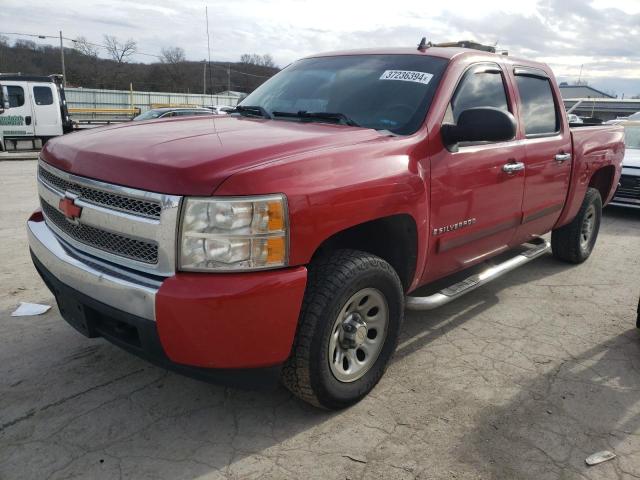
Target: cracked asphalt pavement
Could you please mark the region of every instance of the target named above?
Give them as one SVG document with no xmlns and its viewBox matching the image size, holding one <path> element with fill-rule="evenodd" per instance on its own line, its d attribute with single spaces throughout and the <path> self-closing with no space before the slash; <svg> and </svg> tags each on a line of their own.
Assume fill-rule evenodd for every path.
<svg viewBox="0 0 640 480">
<path fill-rule="evenodd" d="M 591 259 L 580 267 L 558 263 L 548 255 L 438 310 L 407 316 L 397 353 L 379 386 L 358 405 L 340 412 L 322 412 L 300 402 L 282 388 L 265 392 L 241 391 L 202 383 L 156 368 L 100 339 L 85 339 L 62 320 L 56 307 L 40 317 L 10 317 L 20 301 L 55 304 L 30 262 L 23 223 L 36 204 L 35 161 L 0 163 L 0 479 L 102 479 L 333 478 L 512 479 L 640 479 L 640 336 L 634 325 L 640 288 L 640 211 L 606 208 L 598 243 Z M 593 467 L 586 466 L 585 457 L 600 450 L 612 450 L 618 458 Z"/>
</svg>

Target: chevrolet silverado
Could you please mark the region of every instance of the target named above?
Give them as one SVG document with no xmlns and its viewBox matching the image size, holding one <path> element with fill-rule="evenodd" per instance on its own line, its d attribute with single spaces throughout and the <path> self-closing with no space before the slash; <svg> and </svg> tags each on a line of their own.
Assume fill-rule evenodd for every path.
<svg viewBox="0 0 640 480">
<path fill-rule="evenodd" d="M 40 207 L 27 222 L 33 264 L 55 296 L 62 316 L 86 337 L 102 337 L 150 361 L 202 379 L 234 385 L 282 383 L 303 400 L 328 409 L 343 408 L 363 398 L 379 381 L 396 347 L 405 309 L 430 311 L 546 253 L 566 262 L 579 263 L 589 258 L 597 238 L 603 205 L 609 203 L 619 181 L 624 150 L 622 126 L 569 127 L 553 72 L 545 64 L 460 46 L 433 46 L 423 42 L 416 48 L 362 50 L 314 55 L 291 64 L 251 93 L 230 115 L 135 122 L 75 133 L 48 141 L 37 164 Z"/>
</svg>

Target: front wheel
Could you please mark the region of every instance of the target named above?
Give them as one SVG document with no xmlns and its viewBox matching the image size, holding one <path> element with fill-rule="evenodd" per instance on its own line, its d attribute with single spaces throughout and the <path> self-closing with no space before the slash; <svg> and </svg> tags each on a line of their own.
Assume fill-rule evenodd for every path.
<svg viewBox="0 0 640 480">
<path fill-rule="evenodd" d="M 317 406 L 329 409 L 344 408 L 362 399 L 380 380 L 395 349 L 403 316 L 404 300 L 402 285 L 394 269 L 384 260 L 374 255 L 354 250 L 340 250 L 316 260 L 309 266 L 308 281 L 292 353 L 283 369 L 282 380 L 285 386 L 301 399 Z"/>
<path fill-rule="evenodd" d="M 597 239 L 599 231 L 602 213 L 602 200 L 599 191 L 594 188 L 589 188 L 586 193 L 584 200 L 578 213 L 572 222 L 564 226 L 552 231 L 552 251 L 555 258 L 571 263 L 582 263 L 590 256 Z"/>
</svg>

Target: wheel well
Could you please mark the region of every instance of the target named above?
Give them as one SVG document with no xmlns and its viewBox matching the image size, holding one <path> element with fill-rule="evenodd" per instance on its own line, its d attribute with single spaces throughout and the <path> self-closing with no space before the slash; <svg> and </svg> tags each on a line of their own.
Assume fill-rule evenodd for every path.
<svg viewBox="0 0 640 480">
<path fill-rule="evenodd" d="M 314 257 L 336 249 L 348 248 L 368 252 L 383 258 L 395 269 L 406 291 L 409 287 L 414 275 L 417 261 L 417 228 L 414 220 L 409 214 L 401 214 L 370 221 L 348 228 L 333 235 L 324 241 L 316 250 Z"/>
<path fill-rule="evenodd" d="M 596 188 L 600 193 L 603 204 L 607 199 L 613 187 L 613 180 L 615 176 L 615 167 L 611 165 L 600 168 L 594 173 L 591 178 L 589 183 L 589 187 Z"/>
</svg>

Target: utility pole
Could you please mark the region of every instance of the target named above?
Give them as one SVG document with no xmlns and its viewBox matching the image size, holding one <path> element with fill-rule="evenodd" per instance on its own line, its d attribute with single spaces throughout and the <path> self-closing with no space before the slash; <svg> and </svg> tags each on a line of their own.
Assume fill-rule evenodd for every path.
<svg viewBox="0 0 640 480">
<path fill-rule="evenodd" d="M 228 62 L 227 72 L 228 82 L 228 92 L 232 91 L 231 90 L 230 73 L 230 65 Z"/>
<path fill-rule="evenodd" d="M 207 60 L 203 61 L 203 95 L 206 95 L 206 83 L 207 65 L 206 61 Z"/>
<path fill-rule="evenodd" d="M 59 31 L 60 37 L 60 45 L 61 59 L 61 63 L 63 79 L 63 88 L 66 88 L 66 72 L 65 68 L 64 51 L 63 40 L 62 31 Z"/>
<path fill-rule="evenodd" d="M 206 28 L 207 38 L 208 58 L 210 87 L 213 92 L 213 88 L 212 71 L 211 62 L 210 39 L 209 29 L 208 14 L 208 6 L 205 6 Z M 213 103 L 212 94 L 210 98 L 211 103 Z"/>
</svg>

